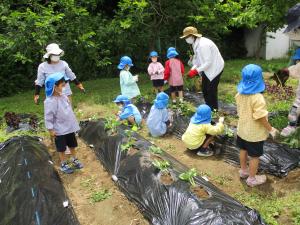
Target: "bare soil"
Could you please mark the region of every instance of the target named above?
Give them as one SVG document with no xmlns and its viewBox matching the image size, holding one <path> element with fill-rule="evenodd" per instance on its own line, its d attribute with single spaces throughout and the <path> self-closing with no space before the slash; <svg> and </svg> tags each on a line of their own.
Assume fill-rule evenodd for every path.
<svg viewBox="0 0 300 225">
<path fill-rule="evenodd" d="M 203 187 L 199 186 L 194 186 L 196 187 L 192 187 L 190 188 L 193 193 L 200 199 L 206 199 L 210 197 L 210 195 L 208 193 Z"/>
<path fill-rule="evenodd" d="M 171 185 L 174 181 L 170 173 L 168 172 L 164 172 L 166 173 L 161 173 L 160 180 L 162 184 L 167 185 Z"/>
<path fill-rule="evenodd" d="M 102 166 L 100 162 L 96 157 L 93 151 L 89 148 L 79 139 L 78 140 L 79 146 L 77 155 L 85 167 L 81 170 L 76 170 L 76 172 L 70 175 L 67 175 L 60 172 L 58 167 L 59 163 L 58 156 L 54 149 L 54 147 L 49 140 L 45 140 L 45 142 L 48 147 L 55 164 L 71 202 L 72 207 L 73 207 L 81 225 L 149 225 L 149 223 L 142 215 L 134 204 L 129 201 L 115 185 L 107 171 Z M 103 190 L 105 189 L 112 193 L 112 196 L 103 201 L 95 203 L 92 203 L 91 198 L 91 194 L 95 191 Z"/>
</svg>

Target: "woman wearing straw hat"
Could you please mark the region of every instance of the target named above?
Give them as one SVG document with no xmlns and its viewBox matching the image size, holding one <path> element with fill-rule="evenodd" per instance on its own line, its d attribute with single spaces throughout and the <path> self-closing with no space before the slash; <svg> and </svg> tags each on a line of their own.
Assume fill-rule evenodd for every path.
<svg viewBox="0 0 300 225">
<path fill-rule="evenodd" d="M 46 79 L 49 75 L 60 72 L 60 73 L 64 73 L 69 80 L 74 82 L 78 88 L 82 91 L 84 91 L 84 88 L 82 84 L 77 80 L 75 75 L 71 69 L 70 68 L 67 62 L 60 60 L 60 57 L 63 56 L 64 52 L 62 49 L 60 49 L 59 45 L 55 43 L 51 43 L 53 44 L 49 44 L 46 48 L 46 53 L 43 57 L 46 61 L 40 64 L 38 68 L 37 76 L 37 80 L 35 82 L 35 90 L 34 101 L 37 105 L 39 99 L 40 91 L 41 87 L 43 87 Z M 72 94 L 69 83 L 66 83 L 65 87 L 63 90 L 63 94 L 68 95 L 69 99 Z"/>
<path fill-rule="evenodd" d="M 202 36 L 195 27 L 186 27 L 183 31 L 183 35 L 181 38 L 186 40 L 188 44 L 192 45 L 194 53 L 194 57 L 190 61 L 192 67 L 189 72 L 189 76 L 193 77 L 197 75 L 202 75 L 202 90 L 206 104 L 210 106 L 212 110 L 218 110 L 218 86 L 220 78 L 224 68 L 224 61 L 217 46 L 216 46 L 214 42 L 209 39 Z"/>
</svg>

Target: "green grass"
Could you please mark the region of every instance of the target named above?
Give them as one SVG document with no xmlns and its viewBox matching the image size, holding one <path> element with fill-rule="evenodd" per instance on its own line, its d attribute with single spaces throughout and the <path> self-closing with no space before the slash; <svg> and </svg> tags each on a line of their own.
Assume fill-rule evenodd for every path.
<svg viewBox="0 0 300 225">
<path fill-rule="evenodd" d="M 285 197 L 281 197 L 274 194 L 275 195 L 266 196 L 265 193 L 261 193 L 253 191 L 249 193 L 237 193 L 234 197 L 246 205 L 259 211 L 262 216 L 267 223 L 273 225 L 283 225 L 287 224 L 296 225 L 300 225 L 300 211 L 299 207 L 300 197 L 300 192 L 294 192 Z M 289 221 L 285 221 L 285 224 L 281 223 L 278 219 L 281 214 L 285 214 Z"/>
</svg>

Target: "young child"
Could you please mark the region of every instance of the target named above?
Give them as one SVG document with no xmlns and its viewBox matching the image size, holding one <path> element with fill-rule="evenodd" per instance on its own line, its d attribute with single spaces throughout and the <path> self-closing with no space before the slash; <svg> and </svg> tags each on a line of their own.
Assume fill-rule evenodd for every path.
<svg viewBox="0 0 300 225">
<path fill-rule="evenodd" d="M 139 111 L 135 105 L 133 105 L 127 97 L 123 95 L 119 95 L 114 101 L 118 106 L 120 110 L 118 114 L 118 120 L 122 121 L 126 120 L 133 126 L 132 129 L 132 130 L 136 131 L 138 126 L 140 125 L 142 121 L 142 117 Z"/>
<path fill-rule="evenodd" d="M 138 81 L 138 76 L 133 76 L 129 71 L 130 69 L 133 65 L 131 58 L 127 56 L 123 56 L 120 60 L 118 67 L 121 71 L 120 74 L 120 82 L 121 92 L 122 94 L 130 99 L 132 99 L 139 95 L 140 95 L 140 91 L 136 82 Z"/>
<path fill-rule="evenodd" d="M 296 63 L 296 65 L 290 66 L 288 69 L 288 75 L 292 77 L 299 80 L 298 89 L 297 87 L 296 94 L 296 98 L 295 100 L 288 116 L 289 123 L 288 126 L 281 131 L 281 135 L 285 137 L 289 136 L 296 132 L 298 123 L 300 122 L 300 49 L 299 47 L 296 51 L 295 56 L 294 54 L 293 59 Z"/>
<path fill-rule="evenodd" d="M 238 119 L 237 136 L 237 144 L 240 149 L 240 160 L 241 168 L 239 171 L 240 178 L 247 179 L 246 182 L 248 186 L 253 187 L 262 184 L 266 182 L 266 175 L 257 175 L 259 164 L 259 157 L 263 155 L 263 148 L 264 142 L 270 134 L 275 137 L 278 131 L 269 124 L 268 119 L 268 113 L 266 103 L 264 97 L 261 93 L 265 90 L 265 86 L 262 73 L 262 69 L 258 65 L 250 64 L 243 68 L 242 73 L 242 79 L 237 88 L 238 93 L 235 97 L 236 101 L 239 120 Z M 250 156 L 249 166 L 248 170 L 247 163 L 248 156 Z"/>
<path fill-rule="evenodd" d="M 149 131 L 153 137 L 157 137 L 165 135 L 167 131 L 167 129 L 170 125 L 170 118 L 169 113 L 167 108 L 169 99 L 169 97 L 166 93 L 162 92 L 160 92 L 157 96 L 154 102 L 154 104 L 151 108 L 147 121 L 147 126 L 149 130 Z"/>
<path fill-rule="evenodd" d="M 48 76 L 45 82 L 46 99 L 44 102 L 44 109 L 45 125 L 49 132 L 51 136 L 55 138 L 55 143 L 57 151 L 59 154 L 61 165 L 61 171 L 68 174 L 73 173 L 73 169 L 67 164 L 65 153 L 67 146 L 71 153 L 71 162 L 73 166 L 78 170 L 84 167 L 76 157 L 75 148 L 78 146 L 76 138 L 75 133 L 80 129 L 74 113 L 68 98 L 63 92 L 63 88 L 65 87 L 65 80 L 67 79 L 64 75 L 64 73 L 55 73 Z"/>
<path fill-rule="evenodd" d="M 156 94 L 163 91 L 164 79 L 164 69 L 163 65 L 159 62 L 158 61 L 158 54 L 156 51 L 152 51 L 150 54 L 149 58 L 150 58 L 152 62 L 149 64 L 148 69 L 148 73 L 150 76 L 153 83 L 153 86 L 155 90 Z"/>
<path fill-rule="evenodd" d="M 224 128 L 223 121 L 224 123 L 224 117 L 220 117 L 218 122 L 215 126 L 211 125 L 212 115 L 212 110 L 207 104 L 203 104 L 198 107 L 196 112 L 192 118 L 188 127 L 185 133 L 183 134 L 182 139 L 188 149 L 191 150 L 197 151 L 197 155 L 207 157 L 213 155 L 213 151 L 209 149 L 209 145 L 212 144 L 213 139 L 215 135 L 223 134 Z"/>
<path fill-rule="evenodd" d="M 75 75 L 68 65 L 68 63 L 60 59 L 61 56 L 63 56 L 64 52 L 57 44 L 54 43 L 50 44 L 46 47 L 46 53 L 43 57 L 46 61 L 42 63 L 38 66 L 37 78 L 35 82 L 35 88 L 34 101 L 37 105 L 38 103 L 40 93 L 40 89 L 44 86 L 45 81 L 48 76 L 54 73 L 65 73 L 66 77 L 71 81 L 75 83 L 78 88 L 82 91 L 84 91 L 83 85 L 78 81 Z M 71 91 L 69 83 L 66 83 L 63 93 L 68 96 L 70 100 L 71 99 L 72 91 Z"/>
<path fill-rule="evenodd" d="M 173 103 L 176 103 L 176 94 L 178 91 L 179 101 L 183 103 L 183 82 L 184 66 L 182 62 L 178 59 L 175 57 L 179 55 L 175 48 L 171 47 L 170 49 L 169 47 L 167 54 L 167 58 L 170 59 L 166 61 L 165 65 L 164 80 L 168 81 L 170 88 L 172 100 Z"/>
</svg>

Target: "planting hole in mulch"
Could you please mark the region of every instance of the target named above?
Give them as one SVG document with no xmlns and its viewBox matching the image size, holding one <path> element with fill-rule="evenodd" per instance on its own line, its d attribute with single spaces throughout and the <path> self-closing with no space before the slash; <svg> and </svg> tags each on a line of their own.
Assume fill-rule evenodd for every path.
<svg viewBox="0 0 300 225">
<path fill-rule="evenodd" d="M 152 154 L 151 155 L 150 157 L 151 161 L 159 160 L 160 161 L 164 159 L 158 155 Z"/>
<path fill-rule="evenodd" d="M 127 153 L 127 155 L 132 156 L 139 152 L 140 151 L 134 148 L 130 148 Z"/>
<path fill-rule="evenodd" d="M 190 189 L 196 196 L 197 197 L 200 199 L 208 199 L 210 196 L 208 192 L 201 186 L 194 186 L 196 187 L 191 187 Z"/>
<path fill-rule="evenodd" d="M 160 173 L 160 182 L 165 185 L 171 185 L 174 181 L 170 173 L 171 172 L 162 172 L 164 173 Z"/>
</svg>

